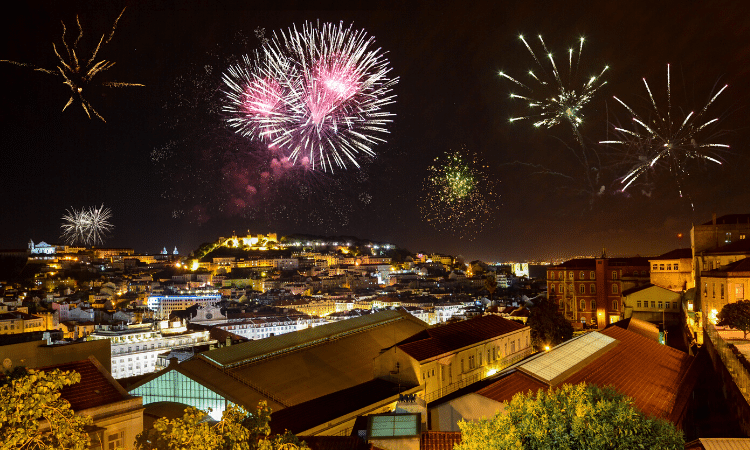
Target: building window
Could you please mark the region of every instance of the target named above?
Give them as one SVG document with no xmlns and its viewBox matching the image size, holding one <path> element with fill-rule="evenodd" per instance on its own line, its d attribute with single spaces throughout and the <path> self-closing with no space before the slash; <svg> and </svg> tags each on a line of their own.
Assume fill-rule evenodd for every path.
<svg viewBox="0 0 750 450">
<path fill-rule="evenodd" d="M 742 299 L 744 299 L 744 283 L 737 283 L 735 286 L 735 296 L 737 300 Z"/>
<path fill-rule="evenodd" d="M 672 269 L 672 265 L 671 264 L 667 264 L 666 269 L 666 270 L 670 270 Z"/>
<path fill-rule="evenodd" d="M 662 309 L 662 301 L 659 301 L 658 304 L 658 308 L 661 309 Z"/>
<path fill-rule="evenodd" d="M 581 300 L 580 303 L 580 308 L 581 310 L 585 310 L 586 309 L 585 306 L 585 300 Z"/>
<path fill-rule="evenodd" d="M 582 284 L 580 284 L 579 287 L 579 293 L 581 294 L 585 294 L 585 286 Z"/>
<path fill-rule="evenodd" d="M 593 280 L 595 279 L 595 271 L 591 271 L 590 274 L 590 279 Z"/>
<path fill-rule="evenodd" d="M 616 271 L 612 271 L 612 279 L 615 280 L 617 279 L 617 273 Z"/>
<path fill-rule="evenodd" d="M 712 283 L 712 298 L 715 298 L 715 283 Z"/>
<path fill-rule="evenodd" d="M 555 285 L 553 284 L 552 283 L 550 287 L 550 291 L 553 295 L 555 292 Z"/>
<path fill-rule="evenodd" d="M 115 450 L 119 448 L 124 448 L 124 431 L 118 431 L 107 435 L 108 436 L 107 450 Z"/>
<path fill-rule="evenodd" d="M 612 284 L 612 292 L 613 294 L 617 294 L 619 291 L 619 289 L 617 284 Z"/>
<path fill-rule="evenodd" d="M 642 303 L 641 301 L 637 301 L 636 306 L 637 304 L 637 308 L 641 308 L 642 307 Z"/>
<path fill-rule="evenodd" d="M 659 270 L 665 270 L 665 266 L 664 264 L 660 264 L 659 266 Z"/>
<path fill-rule="evenodd" d="M 591 294 L 595 294 L 596 292 L 596 288 L 595 284 L 591 284 L 590 287 L 590 292 Z"/>
<path fill-rule="evenodd" d="M 657 265 L 655 262 L 652 267 L 652 270 L 656 271 L 658 266 Z"/>
<path fill-rule="evenodd" d="M 655 305 L 655 301 L 651 301 L 651 308 L 655 308 L 656 307 Z"/>
<path fill-rule="evenodd" d="M 591 300 L 591 309 L 593 312 L 596 308 L 596 305 L 594 300 Z"/>
<path fill-rule="evenodd" d="M 679 264 L 675 264 L 674 263 L 673 268 L 675 271 L 679 270 Z"/>
<path fill-rule="evenodd" d="M 618 307 L 618 301 L 616 300 L 615 299 L 612 303 L 613 310 L 617 311 L 619 310 Z"/>
<path fill-rule="evenodd" d="M 720 298 L 723 299 L 724 299 L 724 284 L 722 283 L 720 283 Z"/>
<path fill-rule="evenodd" d="M 585 272 L 583 271 L 581 271 L 579 275 L 579 276 L 581 280 L 585 279 Z"/>
<path fill-rule="evenodd" d="M 569 273 L 569 279 L 572 280 L 574 279 L 574 273 L 575 272 L 571 271 Z"/>
<path fill-rule="evenodd" d="M 560 271 L 562 272 L 558 272 L 558 279 L 561 280 L 563 279 L 563 273 L 565 272 Z"/>
<path fill-rule="evenodd" d="M 633 274 L 634 276 L 638 276 L 639 274 L 639 272 L 638 271 L 634 271 Z"/>
</svg>

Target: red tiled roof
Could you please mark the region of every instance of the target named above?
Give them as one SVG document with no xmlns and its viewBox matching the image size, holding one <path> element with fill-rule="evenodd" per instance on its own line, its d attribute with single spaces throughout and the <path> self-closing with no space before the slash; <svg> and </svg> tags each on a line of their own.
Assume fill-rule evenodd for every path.
<svg viewBox="0 0 750 450">
<path fill-rule="evenodd" d="M 519 330 L 525 326 L 521 324 L 495 315 L 487 315 L 436 327 L 425 330 L 397 344 L 400 349 L 418 361 L 421 361 L 489 339 Z"/>
<path fill-rule="evenodd" d="M 662 345 L 636 333 L 617 327 L 610 327 L 599 332 L 618 340 L 619 344 L 563 381 L 573 385 L 585 382 L 601 386 L 612 386 L 618 391 L 634 399 L 635 405 L 643 412 L 648 415 L 666 418 L 671 416 L 677 399 L 676 395 L 685 380 L 695 358 L 681 351 Z"/>
<path fill-rule="evenodd" d="M 130 397 L 105 370 L 93 357 L 90 359 L 39 368 L 38 370 L 49 371 L 56 369 L 63 371 L 77 371 L 81 376 L 81 382 L 62 388 L 61 397 L 69 402 L 73 410 L 77 412 L 83 410 L 117 402 Z"/>
<path fill-rule="evenodd" d="M 540 389 L 548 389 L 548 385 L 520 371 L 514 371 L 513 373 L 498 380 L 492 384 L 476 392 L 478 394 L 490 399 L 500 402 L 510 401 L 515 394 L 520 393 L 527 393 L 530 391 L 535 393 Z"/>
<path fill-rule="evenodd" d="M 454 445 L 461 443 L 461 432 L 426 431 L 421 434 L 420 450 L 453 450 Z"/>
</svg>

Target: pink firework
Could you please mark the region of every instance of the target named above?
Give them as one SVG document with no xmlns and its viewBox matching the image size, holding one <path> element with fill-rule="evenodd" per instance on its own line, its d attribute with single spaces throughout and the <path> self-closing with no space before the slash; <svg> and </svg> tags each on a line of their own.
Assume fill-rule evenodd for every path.
<svg viewBox="0 0 750 450">
<path fill-rule="evenodd" d="M 388 77 L 390 69 L 382 51 L 373 47 L 375 38 L 368 37 L 364 30 L 357 31 L 330 23 L 321 26 L 305 23 L 300 32 L 295 28 L 274 35 L 255 56 L 252 62 L 246 56 L 241 65 L 233 66 L 223 78 L 230 90 L 226 94 L 229 101 L 223 110 L 229 114 L 228 122 L 238 133 L 253 138 L 263 138 L 272 146 L 281 150 L 293 163 L 302 164 L 312 170 L 333 171 L 334 167 L 343 169 L 350 165 L 359 167 L 358 158 L 375 156 L 374 146 L 385 141 L 382 136 L 394 116 L 383 108 L 395 102 L 395 96 L 390 92 L 399 79 Z"/>
<path fill-rule="evenodd" d="M 283 88 L 277 80 L 267 74 L 259 62 L 260 58 L 256 55 L 254 64 L 246 54 L 242 62 L 230 67 L 227 72 L 223 75 L 223 79 L 229 90 L 225 91 L 228 101 L 222 110 L 229 115 L 228 122 L 239 134 L 252 138 L 264 138 L 268 141 L 272 140 L 274 134 L 281 131 L 275 125 L 277 118 L 283 114 Z"/>
</svg>

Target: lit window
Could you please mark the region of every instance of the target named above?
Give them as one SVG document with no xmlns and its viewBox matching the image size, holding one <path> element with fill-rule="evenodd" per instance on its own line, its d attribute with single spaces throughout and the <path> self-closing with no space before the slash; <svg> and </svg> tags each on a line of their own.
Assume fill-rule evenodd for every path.
<svg viewBox="0 0 750 450">
<path fill-rule="evenodd" d="M 581 280 L 585 279 L 585 272 L 581 271 L 579 275 L 580 279 L 583 279 Z"/>
</svg>

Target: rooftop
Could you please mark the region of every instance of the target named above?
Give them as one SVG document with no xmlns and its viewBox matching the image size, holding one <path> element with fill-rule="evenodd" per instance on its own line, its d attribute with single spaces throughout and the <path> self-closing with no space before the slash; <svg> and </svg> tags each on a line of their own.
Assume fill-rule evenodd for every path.
<svg viewBox="0 0 750 450">
<path fill-rule="evenodd" d="M 666 260 L 683 259 L 688 258 L 688 259 L 692 258 L 692 250 L 689 246 L 688 248 L 682 248 L 673 250 L 653 258 L 650 258 L 651 261 L 660 260 Z"/>
<path fill-rule="evenodd" d="M 427 329 L 398 343 L 398 347 L 417 361 L 422 361 L 465 347 L 519 330 L 526 327 L 522 324 L 494 315 L 485 315 L 462 321 Z"/>
<path fill-rule="evenodd" d="M 275 336 L 259 340 L 217 349 L 201 354 L 202 358 L 215 365 L 228 368 L 257 361 L 326 342 L 344 337 L 350 334 L 395 322 L 410 320 L 411 315 L 405 312 L 393 311 L 384 311 L 377 313 L 342 321 Z"/>
<path fill-rule="evenodd" d="M 750 224 L 750 214 L 730 214 L 716 218 L 716 225 L 733 224 L 737 224 L 744 223 Z M 713 219 L 703 224 L 704 225 L 713 225 Z"/>
<path fill-rule="evenodd" d="M 63 371 L 74 371 L 82 375 L 79 383 L 64 387 L 61 391 L 61 396 L 71 404 L 71 408 L 76 412 L 113 403 L 131 398 L 99 363 L 93 356 L 89 359 L 39 368 L 38 370 L 48 371 L 56 369 Z"/>
</svg>

